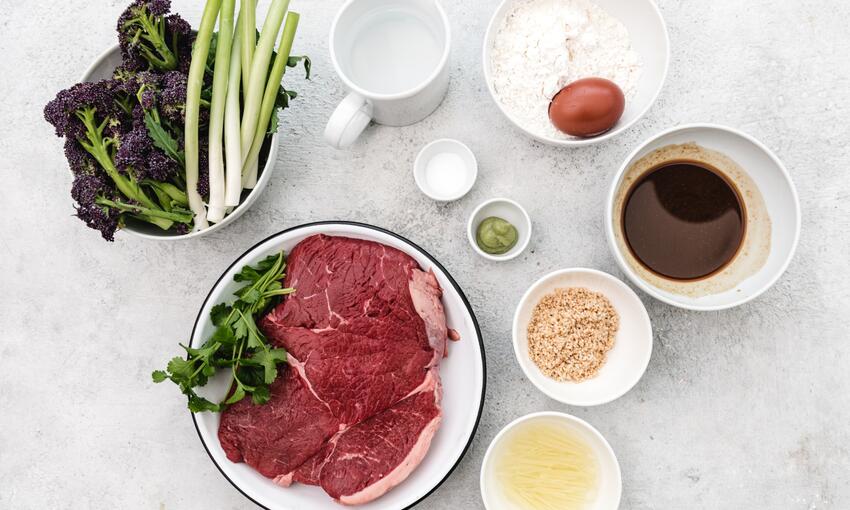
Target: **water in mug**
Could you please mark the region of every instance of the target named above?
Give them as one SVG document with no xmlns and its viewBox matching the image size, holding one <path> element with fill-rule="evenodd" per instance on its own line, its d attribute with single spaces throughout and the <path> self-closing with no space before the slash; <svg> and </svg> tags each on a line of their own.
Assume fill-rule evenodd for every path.
<svg viewBox="0 0 850 510">
<path fill-rule="evenodd" d="M 348 73 L 350 77 L 358 86 L 372 93 L 387 94 L 401 93 L 411 89 L 427 80 L 439 64 L 443 51 L 443 44 L 425 18 L 414 10 L 402 8 L 381 9 L 363 18 L 351 44 Z"/>
</svg>

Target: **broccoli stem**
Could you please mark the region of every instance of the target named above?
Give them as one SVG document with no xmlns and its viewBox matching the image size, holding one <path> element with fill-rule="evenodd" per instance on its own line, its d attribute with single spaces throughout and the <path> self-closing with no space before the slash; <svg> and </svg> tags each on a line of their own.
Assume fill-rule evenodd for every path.
<svg viewBox="0 0 850 510">
<path fill-rule="evenodd" d="M 169 223 L 174 222 L 188 224 L 192 222 L 192 216 L 190 212 L 164 211 L 160 209 L 154 209 L 138 205 L 125 203 L 120 201 L 112 200 L 102 197 L 98 197 L 95 202 L 100 205 L 113 208 L 123 212 L 128 212 L 154 219 L 160 219 L 168 221 Z"/>
<path fill-rule="evenodd" d="M 258 126 L 243 167 L 243 173 L 258 163 L 258 156 L 265 137 L 271 116 L 275 109 L 275 102 L 283 75 L 286 69 L 289 59 L 295 34 L 300 17 L 297 12 L 289 12 L 281 35 L 278 52 L 269 75 L 262 101 L 258 122 Z"/>
<path fill-rule="evenodd" d="M 166 35 L 165 30 L 165 22 L 163 18 L 159 17 L 153 17 L 144 7 L 138 16 L 128 21 L 124 26 L 127 27 L 136 24 L 140 27 L 135 35 L 135 39 L 141 38 L 150 43 L 155 51 L 151 51 L 146 45 L 140 45 L 139 48 L 145 59 L 149 61 L 154 68 L 161 70 L 174 70 L 177 66 L 177 59 L 174 53 L 165 42 Z"/>
<path fill-rule="evenodd" d="M 157 209 L 157 205 L 144 192 L 138 182 L 118 171 L 114 164 L 110 150 L 114 142 L 113 138 L 104 138 L 104 131 L 111 119 L 106 119 L 98 125 L 95 119 L 96 107 L 87 107 L 77 111 L 76 114 L 86 127 L 86 139 L 78 138 L 79 143 L 95 158 L 107 174 L 113 181 L 118 189 L 125 197 L 151 209 Z M 171 227 L 171 222 L 158 220 L 155 224 L 166 230 Z"/>
<path fill-rule="evenodd" d="M 220 9 L 221 0 L 207 0 L 193 48 L 187 86 L 187 92 L 185 113 L 184 152 L 185 150 L 187 193 L 190 207 L 195 216 L 194 229 L 199 230 L 208 227 L 203 200 L 197 189 L 199 177 L 199 118 L 200 96 L 203 83 L 203 78 L 215 23 Z"/>
<path fill-rule="evenodd" d="M 174 202 L 182 206 L 188 206 L 188 200 L 186 194 L 176 186 L 170 183 L 151 180 L 152 179 L 144 179 L 142 183 L 165 194 Z"/>
</svg>

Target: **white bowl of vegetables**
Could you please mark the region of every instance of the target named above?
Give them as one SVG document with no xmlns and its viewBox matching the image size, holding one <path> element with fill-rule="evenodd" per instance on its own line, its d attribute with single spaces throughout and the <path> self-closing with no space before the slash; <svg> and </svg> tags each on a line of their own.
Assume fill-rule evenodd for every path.
<svg viewBox="0 0 850 510">
<path fill-rule="evenodd" d="M 109 241 L 119 229 L 144 238 L 160 240 L 186 239 L 211 233 L 236 220 L 256 201 L 271 179 L 278 148 L 277 113 L 296 95 L 279 84 L 285 71 L 303 61 L 309 78 L 309 59 L 290 55 L 299 15 L 288 11 L 288 0 L 273 0 L 260 33 L 256 32 L 256 1 L 209 0 L 197 31 L 176 14 L 169 14 L 169 0 L 139 0 L 130 5 L 118 20 L 119 43 L 101 54 L 83 75 L 81 83 L 60 92 L 45 108 L 45 118 L 55 127 L 57 136 L 65 137 L 65 151 L 74 180 L 71 191 L 78 217 Z"/>
</svg>

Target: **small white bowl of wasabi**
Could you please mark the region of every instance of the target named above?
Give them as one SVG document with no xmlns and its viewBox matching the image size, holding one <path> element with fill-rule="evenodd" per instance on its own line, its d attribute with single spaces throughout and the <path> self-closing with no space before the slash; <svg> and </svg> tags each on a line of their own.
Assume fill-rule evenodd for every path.
<svg viewBox="0 0 850 510">
<path fill-rule="evenodd" d="M 494 261 L 505 261 L 513 259 L 520 255 L 527 247 L 530 241 L 532 230 L 531 220 L 527 212 L 518 202 L 505 198 L 496 198 L 484 202 L 477 207 L 470 216 L 467 227 L 468 240 L 475 252 L 486 259 Z"/>
</svg>

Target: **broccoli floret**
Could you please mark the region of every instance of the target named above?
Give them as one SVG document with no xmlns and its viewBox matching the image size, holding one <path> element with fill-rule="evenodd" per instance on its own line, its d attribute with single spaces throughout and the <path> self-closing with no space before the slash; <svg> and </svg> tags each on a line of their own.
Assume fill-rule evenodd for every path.
<svg viewBox="0 0 850 510">
<path fill-rule="evenodd" d="M 184 120 L 187 83 L 187 75 L 178 71 L 172 71 L 164 74 L 161 84 L 162 88 L 159 96 L 160 111 L 167 120 L 173 123 L 183 124 Z"/>
<path fill-rule="evenodd" d="M 192 215 L 174 208 L 170 198 L 167 207 L 151 199 L 142 187 L 140 173 L 132 162 L 142 162 L 140 150 L 148 146 L 147 141 L 138 139 L 147 133 L 134 131 L 122 132 L 122 118 L 128 115 L 116 98 L 126 84 L 115 80 L 106 80 L 94 83 L 82 83 L 60 92 L 44 109 L 45 119 L 53 125 L 58 136 L 66 137 L 65 152 L 76 178 L 72 190 L 72 196 L 77 202 L 77 214 L 87 225 L 100 231 L 104 238 L 111 239 L 115 231 L 122 223 L 121 215 L 125 213 L 168 230 L 174 223 L 191 223 Z M 151 170 L 159 176 L 164 173 L 162 160 L 154 158 L 153 166 L 138 166 L 150 174 Z"/>
<path fill-rule="evenodd" d="M 114 191 L 107 181 L 98 175 L 77 175 L 73 183 L 71 191 L 72 198 L 77 202 L 76 211 L 76 216 L 85 222 L 88 227 L 99 231 L 104 239 L 108 241 L 114 241 L 114 234 L 121 222 L 121 214 L 117 211 L 97 204 L 99 198 L 112 195 Z"/>
<path fill-rule="evenodd" d="M 177 15 L 169 15 L 170 7 L 170 0 L 135 0 L 120 16 L 117 25 L 120 46 L 125 67 L 135 70 L 151 68 L 163 71 L 176 69 L 179 64 L 189 59 L 186 58 L 191 52 L 191 27 Z"/>
</svg>

